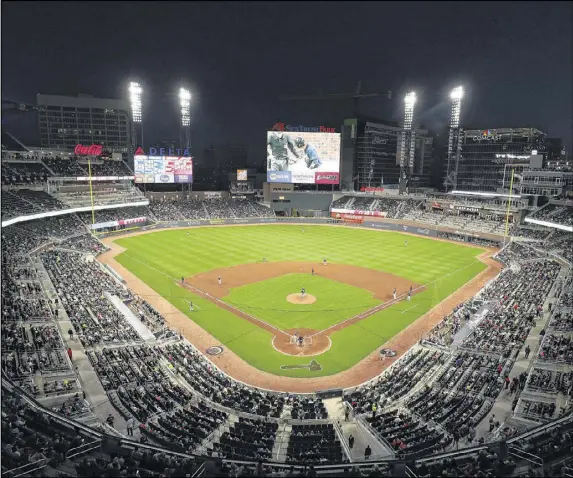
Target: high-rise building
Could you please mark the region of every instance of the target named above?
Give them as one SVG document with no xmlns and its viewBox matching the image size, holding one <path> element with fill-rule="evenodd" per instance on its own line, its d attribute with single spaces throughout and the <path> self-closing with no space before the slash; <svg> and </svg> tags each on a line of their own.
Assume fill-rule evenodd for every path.
<svg viewBox="0 0 573 478">
<path fill-rule="evenodd" d="M 475 130 L 462 130 L 460 134 L 461 144 L 461 152 L 457 168 L 457 190 L 468 191 L 495 192 L 503 192 L 508 190 L 508 171 L 512 169 L 518 172 L 530 169 L 541 169 L 548 166 L 553 160 L 561 155 L 561 142 L 554 139 L 547 140 L 545 133 L 533 127 L 525 128 L 510 128 Z M 532 154 L 537 160 L 532 160 Z"/>
<path fill-rule="evenodd" d="M 403 138 L 403 127 L 387 122 L 362 121 L 358 120 L 356 130 L 356 138 L 354 152 L 353 168 L 354 176 L 353 180 L 354 188 L 373 187 L 398 187 L 400 180 L 400 166 L 401 142 Z M 430 181 L 433 146 L 433 138 L 429 136 L 428 130 L 416 129 L 410 133 L 414 138 L 414 149 L 407 161 L 409 188 L 427 187 Z M 347 149 L 347 144 L 342 146 Z"/>
<path fill-rule="evenodd" d="M 130 106 L 128 101 L 122 100 L 96 98 L 88 95 L 70 96 L 48 95 L 38 94 L 37 99 L 41 147 L 73 151 L 76 145 L 102 145 L 105 151 L 120 153 L 126 161 L 130 147 L 131 133 Z"/>
</svg>

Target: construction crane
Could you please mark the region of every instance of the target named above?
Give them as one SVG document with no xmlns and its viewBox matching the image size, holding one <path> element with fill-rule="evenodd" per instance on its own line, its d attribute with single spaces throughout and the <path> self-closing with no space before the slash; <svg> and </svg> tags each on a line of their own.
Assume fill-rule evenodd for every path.
<svg viewBox="0 0 573 478">
<path fill-rule="evenodd" d="M 359 103 L 361 99 L 370 98 L 380 98 L 385 97 L 392 100 L 392 94 L 391 89 L 383 93 L 380 92 L 376 93 L 362 93 L 362 83 L 359 79 L 357 83 L 356 88 L 354 93 L 337 93 L 322 95 L 298 96 L 285 96 L 279 97 L 279 100 L 284 101 L 302 101 L 325 100 L 339 100 L 352 99 L 354 104 L 354 115 L 359 117 Z"/>
</svg>

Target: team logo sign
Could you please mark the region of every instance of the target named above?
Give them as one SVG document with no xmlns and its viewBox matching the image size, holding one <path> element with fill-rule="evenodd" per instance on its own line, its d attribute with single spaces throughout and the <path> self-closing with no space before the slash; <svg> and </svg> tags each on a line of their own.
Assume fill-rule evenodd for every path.
<svg viewBox="0 0 573 478">
<path fill-rule="evenodd" d="M 222 351 L 224 350 L 223 347 L 219 346 L 212 346 L 207 349 L 206 352 L 208 355 L 215 356 L 219 355 L 224 352 Z"/>
<path fill-rule="evenodd" d="M 308 369 L 311 371 L 321 371 L 322 367 L 316 360 L 312 360 L 309 364 L 303 365 L 284 365 L 280 366 L 281 370 L 289 370 L 304 369 Z"/>
</svg>

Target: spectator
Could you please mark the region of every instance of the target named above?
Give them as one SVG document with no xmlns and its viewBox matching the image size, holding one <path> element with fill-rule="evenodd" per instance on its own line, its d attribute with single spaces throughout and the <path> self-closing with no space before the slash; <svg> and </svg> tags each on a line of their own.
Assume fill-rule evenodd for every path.
<svg viewBox="0 0 573 478">
<path fill-rule="evenodd" d="M 131 417 L 127 420 L 126 425 L 127 423 L 127 432 L 128 436 L 133 436 L 133 431 L 135 424 L 135 419 L 132 417 Z"/>
<path fill-rule="evenodd" d="M 364 453 L 365 460 L 369 460 L 372 453 L 372 451 L 370 445 L 367 445 L 367 446 Z"/>
<path fill-rule="evenodd" d="M 72 358 L 73 353 L 71 348 L 68 348 L 67 353 L 70 360 L 71 362 Z"/>
<path fill-rule="evenodd" d="M 529 345 L 527 345 L 525 349 L 525 359 L 528 359 L 529 355 L 530 355 L 531 349 Z"/>
<path fill-rule="evenodd" d="M 352 449 L 354 444 L 355 439 L 354 438 L 352 434 L 350 434 L 349 437 L 349 448 Z"/>
<path fill-rule="evenodd" d="M 106 421 L 106 422 L 110 427 L 114 428 L 114 418 L 112 414 L 110 413 L 107 418 Z"/>
</svg>

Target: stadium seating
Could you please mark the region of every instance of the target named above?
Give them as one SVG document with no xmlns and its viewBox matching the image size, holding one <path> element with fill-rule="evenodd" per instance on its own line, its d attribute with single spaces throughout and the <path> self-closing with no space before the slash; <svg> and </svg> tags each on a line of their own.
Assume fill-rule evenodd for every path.
<svg viewBox="0 0 573 478">
<path fill-rule="evenodd" d="M 273 393 L 241 384 L 219 371 L 212 362 L 180 336 L 143 297 L 136 297 L 85 255 L 103 252 L 106 248 L 86 231 L 91 217 L 71 214 L 47 219 L 23 222 L 2 229 L 2 311 L 1 334 L 3 379 L 2 390 L 2 473 L 24 466 L 39 468 L 33 474 L 84 476 L 136 476 L 184 476 L 196 473 L 206 456 L 213 460 L 207 476 L 263 476 L 285 474 L 293 464 L 295 474 L 310 466 L 329 476 L 380 476 L 391 471 L 398 463 L 345 465 L 347 452 L 342 434 L 319 397 Z M 527 380 L 519 387 L 527 393 L 572 394 L 573 373 L 545 369 L 542 363 L 573 365 L 571 277 L 558 279 L 561 266 L 527 244 L 512 242 L 497 257 L 509 266 L 474 300 L 468 301 L 446 316 L 422 341 L 372 382 L 346 392 L 344 397 L 369 432 L 419 476 L 497 475 L 508 476 L 530 463 L 500 452 L 499 445 L 460 453 L 454 457 L 439 458 L 464 436 L 471 445 L 481 445 L 474 431 L 486 419 L 505 386 L 503 377 L 510 372 L 551 290 L 558 291 L 552 316 Z M 72 328 L 112 406 L 123 420 L 135 419 L 140 444 L 123 440 L 101 440 L 102 432 L 111 433 L 110 429 L 89 428 L 78 423 L 93 414 L 94 404 L 82 397 L 82 385 L 75 377 L 74 367 L 66 352 L 67 338 L 61 336 L 56 311 L 60 305 L 67 314 Z M 262 216 L 273 214 L 264 206 L 243 200 L 152 201 L 148 211 L 153 220 Z M 571 422 L 517 442 L 513 445 L 559 467 L 571 449 Z M 44 193 L 31 191 L 3 192 L 14 210 L 31 212 L 61 208 L 61 203 Z M 522 395 L 518 412 L 523 416 L 546 424 L 564 415 L 560 407 Z M 110 303 L 109 296 L 117 296 L 152 333 L 155 339 L 147 344 L 128 320 Z M 417 206 L 416 200 L 368 199 L 371 210 L 391 209 L 384 201 L 399 202 L 392 214 Z M 543 240 L 549 251 L 563 251 L 571 238 L 551 231 Z M 100 212 L 96 220 L 115 220 L 123 214 L 134 218 L 148 207 Z M 489 306 L 478 324 L 463 339 L 457 336 L 479 309 Z M 58 400 L 50 412 L 13 390 L 14 385 L 39 400 Z M 71 457 L 69 452 L 93 442 L 97 448 Z M 46 296 L 44 270 L 57 294 Z M 283 448 L 287 464 L 276 464 L 278 444 Z M 30 256 L 28 252 L 51 243 L 48 249 Z M 322 464 L 340 464 L 340 468 L 321 470 Z M 371 415 L 372 402 L 378 404 L 378 414 Z"/>
</svg>

